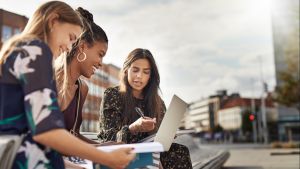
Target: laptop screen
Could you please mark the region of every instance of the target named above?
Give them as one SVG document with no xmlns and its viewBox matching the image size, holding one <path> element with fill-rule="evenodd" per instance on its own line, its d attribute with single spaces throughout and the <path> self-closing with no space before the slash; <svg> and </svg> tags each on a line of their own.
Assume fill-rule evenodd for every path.
<svg viewBox="0 0 300 169">
<path fill-rule="evenodd" d="M 165 114 L 159 129 L 158 130 L 154 139 L 155 142 L 160 142 L 163 146 L 165 151 L 168 151 L 170 147 L 173 142 L 177 130 L 180 124 L 180 123 L 184 116 L 184 114 L 187 110 L 188 104 L 178 97 L 179 96 L 174 95 L 172 98 L 171 102 Z"/>
</svg>

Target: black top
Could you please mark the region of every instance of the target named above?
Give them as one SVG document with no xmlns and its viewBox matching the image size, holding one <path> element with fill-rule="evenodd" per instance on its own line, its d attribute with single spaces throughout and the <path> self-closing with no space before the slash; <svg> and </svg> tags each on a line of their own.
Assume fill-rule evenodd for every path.
<svg viewBox="0 0 300 169">
<path fill-rule="evenodd" d="M 132 135 L 128 129 L 128 125 L 137 120 L 140 116 L 136 112 L 131 122 L 128 122 L 128 124 L 122 124 L 123 120 L 124 103 L 122 99 L 122 96 L 119 90 L 119 86 L 109 88 L 105 90 L 102 102 L 100 108 L 100 132 L 98 136 L 101 142 L 112 141 L 121 141 L 127 143 L 135 143 L 151 134 L 156 131 L 150 132 L 152 133 L 146 132 L 142 133 L 142 132 L 137 133 L 136 135 Z M 135 98 L 134 101 L 135 107 L 141 108 L 145 112 L 145 116 L 149 117 L 149 113 L 145 109 L 145 103 L 143 99 L 139 99 Z M 163 118 L 165 111 L 164 103 L 161 114 L 161 119 Z M 160 126 L 161 121 L 157 122 L 157 126 Z M 134 111 L 136 110 L 131 110 Z"/>
<path fill-rule="evenodd" d="M 80 100 L 78 114 L 77 113 L 77 105 L 80 93 L 80 88 L 78 87 L 73 98 L 66 109 L 63 111 L 65 122 L 66 128 L 69 132 L 73 128 L 75 124 L 75 131 L 77 133 L 79 133 L 79 130 L 82 123 L 82 109 L 84 102 L 83 98 L 82 100 L 82 95 Z M 79 80 L 77 80 L 76 83 L 79 87 Z M 75 123 L 75 121 L 76 122 L 76 126 Z"/>
</svg>

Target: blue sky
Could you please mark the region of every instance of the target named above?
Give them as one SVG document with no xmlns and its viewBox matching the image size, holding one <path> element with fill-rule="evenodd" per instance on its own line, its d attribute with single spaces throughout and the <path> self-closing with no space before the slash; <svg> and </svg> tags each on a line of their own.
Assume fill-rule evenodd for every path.
<svg viewBox="0 0 300 169">
<path fill-rule="evenodd" d="M 65 1 L 75 8 L 80 6 L 89 10 L 94 16 L 94 21 L 107 32 L 109 40 L 109 50 L 103 62 L 121 66 L 125 58 L 130 51 L 138 47 L 149 49 L 153 54 L 157 62 L 161 76 L 161 82 L 162 96 L 168 104 L 174 92 L 188 102 L 195 101 L 213 94 L 219 89 L 227 89 L 228 93 L 239 92 L 243 97 L 261 96 L 260 69 L 260 59 L 262 63 L 263 78 L 272 90 L 275 84 L 275 77 L 270 6 L 270 0 L 191 0 L 187 1 L 179 0 L 150 1 L 134 0 L 124 0 L 102 1 L 98 0 L 80 1 Z M 45 1 L 31 0 L 22 1 L 12 0 L 0 0 L 0 8 L 30 17 L 36 8 Z"/>
</svg>

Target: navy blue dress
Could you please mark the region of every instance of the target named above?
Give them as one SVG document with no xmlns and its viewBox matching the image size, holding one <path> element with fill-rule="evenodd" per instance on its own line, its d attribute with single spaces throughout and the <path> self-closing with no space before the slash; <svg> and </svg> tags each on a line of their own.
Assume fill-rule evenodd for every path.
<svg viewBox="0 0 300 169">
<path fill-rule="evenodd" d="M 61 155 L 55 151 L 34 141 L 33 136 L 55 129 L 65 128 L 63 115 L 59 109 L 57 101 L 57 94 L 55 82 L 53 79 L 52 56 L 50 48 L 43 42 L 39 40 L 29 40 L 31 41 L 21 42 L 17 45 L 1 67 L 2 71 L 2 75 L 0 77 L 0 135 L 7 134 L 13 134 L 17 135 L 26 134 L 19 149 L 13 165 L 13 169 L 40 169 L 44 168 L 51 169 L 64 169 L 64 164 Z"/>
</svg>

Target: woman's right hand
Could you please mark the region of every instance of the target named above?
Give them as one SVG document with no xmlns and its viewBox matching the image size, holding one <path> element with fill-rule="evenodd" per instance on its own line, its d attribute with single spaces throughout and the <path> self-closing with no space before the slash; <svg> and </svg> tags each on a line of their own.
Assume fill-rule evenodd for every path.
<svg viewBox="0 0 300 169">
<path fill-rule="evenodd" d="M 109 163 L 107 164 L 106 165 L 111 168 L 116 169 L 122 169 L 126 168 L 126 167 L 135 157 L 135 153 L 131 152 L 134 150 L 131 148 L 121 148 L 119 149 L 118 149 L 108 153 L 108 155 Z"/>
<path fill-rule="evenodd" d="M 156 122 L 156 118 L 151 119 L 153 118 L 148 117 L 142 118 L 142 117 L 138 119 L 130 125 L 129 124 L 129 129 L 132 133 L 143 132 L 149 132 L 155 129 Z"/>
</svg>

